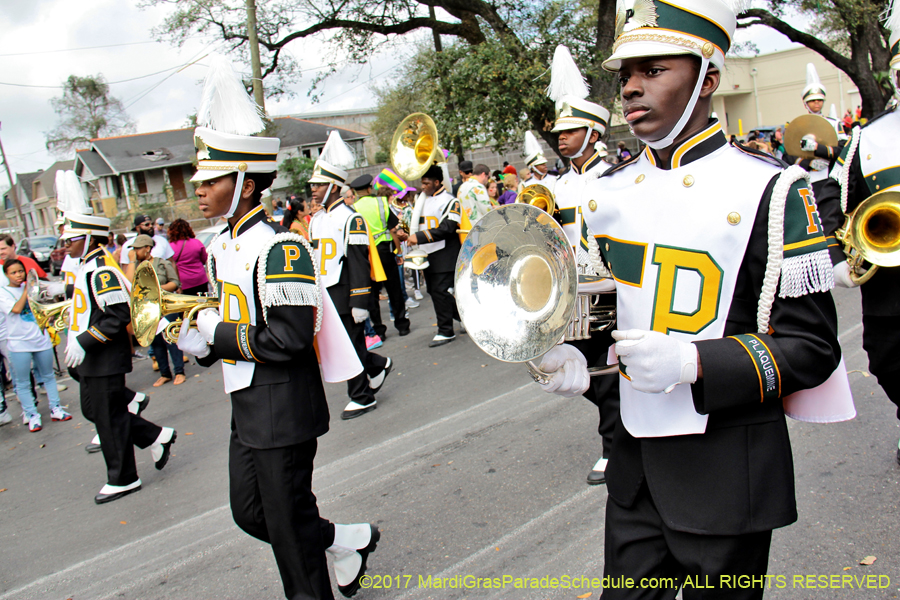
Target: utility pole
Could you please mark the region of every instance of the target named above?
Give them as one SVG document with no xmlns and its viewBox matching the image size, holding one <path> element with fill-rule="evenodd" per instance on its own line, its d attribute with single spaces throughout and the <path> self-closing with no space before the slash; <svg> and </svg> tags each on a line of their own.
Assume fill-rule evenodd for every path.
<svg viewBox="0 0 900 600">
<path fill-rule="evenodd" d="M 246 0 L 248 38 L 250 47 L 252 71 L 252 86 L 254 98 L 257 104 L 264 110 L 265 110 L 259 47 L 257 28 L 256 9 L 256 4 L 255 0 Z"/>
<path fill-rule="evenodd" d="M 20 221 L 24 229 L 25 237 L 28 237 L 29 234 L 27 222 L 24 218 L 17 196 L 15 184 L 10 169 L 1 140 L 0 141 L 0 155 L 2 158 L 8 177 L 10 184 L 10 196 L 12 199 L 14 204 Z"/>
</svg>

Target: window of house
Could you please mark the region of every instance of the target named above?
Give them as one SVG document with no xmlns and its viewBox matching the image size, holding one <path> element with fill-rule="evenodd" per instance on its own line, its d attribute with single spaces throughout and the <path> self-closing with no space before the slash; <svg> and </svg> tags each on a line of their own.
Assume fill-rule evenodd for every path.
<svg viewBox="0 0 900 600">
<path fill-rule="evenodd" d="M 311 158 L 311 151 L 308 149 L 302 151 L 303 156 L 307 158 Z"/>
<path fill-rule="evenodd" d="M 146 194 L 148 190 L 147 191 L 147 186 L 145 174 L 139 171 L 134 173 L 134 180 L 137 190 L 137 194 Z"/>
</svg>

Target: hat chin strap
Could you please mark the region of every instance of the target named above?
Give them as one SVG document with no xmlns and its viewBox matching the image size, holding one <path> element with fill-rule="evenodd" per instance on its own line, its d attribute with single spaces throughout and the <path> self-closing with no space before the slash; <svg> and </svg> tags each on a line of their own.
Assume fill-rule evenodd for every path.
<svg viewBox="0 0 900 600">
<path fill-rule="evenodd" d="M 91 242 L 91 235 L 89 232 L 87 235 L 86 233 L 85 241 L 81 257 L 83 260 L 85 257 L 89 252 L 89 250 Z"/>
<path fill-rule="evenodd" d="M 586 126 L 587 131 L 585 135 L 584 140 L 579 150 L 574 154 L 570 156 L 565 156 L 571 160 L 579 157 L 583 154 L 589 142 L 591 134 L 594 129 Z"/>
<path fill-rule="evenodd" d="M 244 171 L 238 171 L 237 177 L 235 185 L 235 189 L 230 207 L 228 213 L 223 217 L 227 219 L 233 217 L 239 203 L 242 193 L 242 188 L 244 180 Z"/>
<path fill-rule="evenodd" d="M 681 134 L 692 114 L 698 100 L 709 64 L 709 59 L 705 57 L 701 57 L 702 60 L 698 80 L 696 84 L 691 97 L 681 117 L 671 131 L 665 138 L 655 141 L 642 140 L 651 148 L 655 150 L 660 150 L 668 147 L 672 145 L 676 137 Z"/>
</svg>

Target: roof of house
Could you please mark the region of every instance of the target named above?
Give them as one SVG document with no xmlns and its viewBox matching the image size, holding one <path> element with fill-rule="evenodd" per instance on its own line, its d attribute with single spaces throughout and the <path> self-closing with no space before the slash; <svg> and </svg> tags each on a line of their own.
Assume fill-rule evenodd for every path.
<svg viewBox="0 0 900 600">
<path fill-rule="evenodd" d="M 32 202 L 32 185 L 35 179 L 37 179 L 42 173 L 42 171 L 35 171 L 37 172 L 21 173 L 16 174 L 18 184 L 22 190 L 23 189 L 27 197 L 28 202 Z"/>
<path fill-rule="evenodd" d="M 82 163 L 94 177 L 86 177 L 82 175 L 82 179 L 90 180 L 102 176 L 154 169 L 171 166 L 190 164 L 196 159 L 192 128 L 186 128 L 152 133 L 127 135 L 93 140 L 91 149 L 76 152 L 76 161 Z M 291 117 L 275 117 L 276 137 L 280 138 L 282 148 L 324 145 L 330 131 L 336 130 L 346 142 L 364 139 L 367 135 L 357 131 L 325 125 Z"/>
<path fill-rule="evenodd" d="M 112 175 L 113 171 L 103 158 L 94 149 L 89 150 L 79 150 L 76 154 L 76 165 L 74 169 L 81 179 L 88 181 L 96 179 L 102 176 Z M 84 164 L 92 176 L 87 177 L 82 174 L 81 170 L 76 167 L 78 163 Z"/>
<path fill-rule="evenodd" d="M 276 123 L 276 135 L 281 141 L 281 148 L 315 145 L 319 144 L 324 145 L 330 131 L 334 130 L 338 131 L 344 141 L 352 141 L 366 138 L 364 133 L 322 124 L 289 116 L 287 117 L 276 117 L 272 120 Z"/>
<path fill-rule="evenodd" d="M 76 161 L 72 160 L 67 161 L 57 161 L 38 176 L 33 184 L 34 193 L 33 196 L 35 201 L 43 197 L 56 198 L 55 184 L 56 172 L 62 170 L 72 170 Z M 38 190 L 38 183 L 40 186 L 40 193 Z"/>
<path fill-rule="evenodd" d="M 149 133 L 119 136 L 92 140 L 92 150 L 96 151 L 115 173 L 125 173 L 188 164 L 194 160 L 195 154 L 192 128 Z"/>
</svg>

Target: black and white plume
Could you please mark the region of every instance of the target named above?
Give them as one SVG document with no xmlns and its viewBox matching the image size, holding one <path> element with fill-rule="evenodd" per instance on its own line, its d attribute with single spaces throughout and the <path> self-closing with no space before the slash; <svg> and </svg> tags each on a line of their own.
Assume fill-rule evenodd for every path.
<svg viewBox="0 0 900 600">
<path fill-rule="evenodd" d="M 320 160 L 336 167 L 344 169 L 350 169 L 355 166 L 356 158 L 349 146 L 346 144 L 337 131 L 333 130 L 329 133 L 327 141 L 319 157 Z"/>
<path fill-rule="evenodd" d="M 55 183 L 57 202 L 57 210 L 59 213 L 80 214 L 89 215 L 93 213 L 92 209 L 85 199 L 84 192 L 79 179 L 73 170 L 60 170 L 56 172 Z"/>
<path fill-rule="evenodd" d="M 249 96 L 239 75 L 234 72 L 231 61 L 220 55 L 214 54 L 209 57 L 209 69 L 204 85 L 201 103 L 197 118 L 199 125 L 224 133 L 249 136 L 262 131 L 265 127 L 263 120 L 264 113 L 260 106 Z"/>
<path fill-rule="evenodd" d="M 562 103 L 563 98 L 570 96 L 585 99 L 589 93 L 589 89 L 583 76 L 571 55 L 569 49 L 563 45 L 557 45 L 551 66 L 551 80 L 547 90 L 548 97 L 556 103 L 558 109 Z"/>
</svg>

